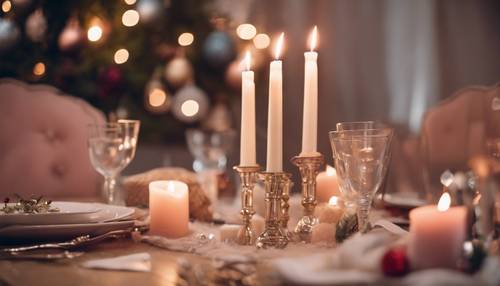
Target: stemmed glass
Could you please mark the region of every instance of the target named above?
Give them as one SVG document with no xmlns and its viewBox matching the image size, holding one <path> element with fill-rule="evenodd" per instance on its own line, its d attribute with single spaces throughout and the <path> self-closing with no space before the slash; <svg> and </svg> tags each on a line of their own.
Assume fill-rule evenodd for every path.
<svg viewBox="0 0 500 286">
<path fill-rule="evenodd" d="M 103 187 L 103 195 L 106 202 L 110 204 L 123 204 L 123 198 L 116 188 L 116 178 L 119 174 L 131 161 L 134 158 L 139 130 L 140 122 L 132 120 L 122 120 L 124 121 L 102 124 L 93 124 L 89 125 L 88 149 L 91 163 L 100 174 L 104 176 L 105 180 Z"/>
<path fill-rule="evenodd" d="M 351 122 L 341 122 L 336 124 L 336 131 L 361 130 L 387 128 L 385 124 L 375 121 L 355 121 Z M 344 183 L 344 182 L 340 176 L 338 177 L 339 183 L 339 187 L 343 197 L 345 204 L 348 208 L 354 207 L 356 203 L 355 196 L 348 185 Z M 383 183 L 385 180 L 387 171 L 387 168 L 384 171 Z M 340 163 L 333 157 L 335 165 L 340 165 Z M 390 152 L 387 159 L 390 160 Z M 390 164 L 385 164 L 388 166 Z"/>
<path fill-rule="evenodd" d="M 390 153 L 390 144 L 392 136 L 392 129 L 388 128 L 382 128 L 378 129 L 369 129 L 353 130 L 333 131 L 329 132 L 331 145 L 339 178 L 344 191 L 349 190 L 350 198 L 357 202 L 357 213 L 359 229 L 362 232 L 366 232 L 369 228 L 368 218 L 373 197 L 376 191 L 380 186 L 384 177 L 388 162 L 388 158 Z"/>
</svg>

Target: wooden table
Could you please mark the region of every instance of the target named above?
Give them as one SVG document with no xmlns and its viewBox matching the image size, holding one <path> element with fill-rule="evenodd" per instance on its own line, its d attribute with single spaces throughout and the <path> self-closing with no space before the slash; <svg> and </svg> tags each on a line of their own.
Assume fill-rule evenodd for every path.
<svg viewBox="0 0 500 286">
<path fill-rule="evenodd" d="M 130 240 L 123 239 L 100 244 L 91 249 L 87 250 L 85 254 L 77 258 L 54 261 L 5 260 L 0 260 L 0 285 L 28 285 L 32 286 L 45 285 L 71 285 L 75 286 L 100 285 L 123 285 L 127 286 L 140 285 L 155 285 L 159 286 L 172 285 L 187 285 L 186 281 L 181 278 L 180 271 L 177 261 L 182 257 L 191 263 L 201 265 L 205 270 L 214 269 L 209 259 L 196 255 L 165 250 L 143 243 L 136 243 Z M 133 272 L 89 269 L 78 266 L 81 262 L 92 259 L 108 258 L 136 253 L 147 252 L 152 256 L 152 271 L 148 273 L 142 272 Z M 280 283 L 272 275 L 267 276 L 269 271 L 257 270 L 264 275 L 259 277 L 256 281 L 255 285 L 275 285 Z M 263 262 L 257 269 L 268 269 Z M 208 283 L 204 285 L 223 285 Z"/>
</svg>

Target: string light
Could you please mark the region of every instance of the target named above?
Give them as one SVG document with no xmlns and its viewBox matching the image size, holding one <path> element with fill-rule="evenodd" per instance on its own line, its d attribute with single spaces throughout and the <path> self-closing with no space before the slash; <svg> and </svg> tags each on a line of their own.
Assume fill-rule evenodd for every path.
<svg viewBox="0 0 500 286">
<path fill-rule="evenodd" d="M 183 33 L 178 37 L 178 41 L 179 45 L 184 46 L 188 46 L 192 44 L 194 40 L 194 35 L 191 33 L 185 32 L 187 33 Z"/>
<path fill-rule="evenodd" d="M 132 5 L 136 3 L 136 0 L 124 0 L 125 3 L 129 5 Z"/>
<path fill-rule="evenodd" d="M 1 8 L 4 13 L 6 13 L 10 11 L 12 7 L 12 5 L 11 1 L 7 0 L 2 3 Z"/>
<path fill-rule="evenodd" d="M 238 26 L 236 32 L 238 36 L 239 37 L 244 40 L 249 40 L 255 37 L 255 36 L 257 32 L 256 27 L 251 24 L 245 23 L 247 24 L 242 24 Z"/>
<path fill-rule="evenodd" d="M 126 11 L 125 11 L 122 16 L 122 22 L 124 26 L 131 27 L 137 25 L 139 21 L 140 17 L 139 13 L 135 10 L 131 9 Z"/>
<path fill-rule="evenodd" d="M 199 104 L 195 100 L 189 99 L 191 100 L 187 100 L 181 104 L 181 112 L 187 117 L 191 117 L 196 115 L 199 111 Z"/>
<path fill-rule="evenodd" d="M 166 93 L 162 90 L 158 88 L 154 88 L 150 93 L 148 98 L 150 106 L 155 107 L 159 107 L 165 104 L 167 98 Z"/>
<path fill-rule="evenodd" d="M 103 35 L 103 30 L 101 26 L 101 21 L 99 18 L 95 18 L 90 22 L 92 23 L 87 32 L 87 37 L 91 42 L 95 42 L 101 39 Z"/>
<path fill-rule="evenodd" d="M 271 41 L 269 36 L 266 34 L 260 33 L 262 34 L 257 34 L 253 39 L 254 46 L 258 49 L 263 49 L 267 48 L 270 44 Z"/>
<path fill-rule="evenodd" d="M 116 51 L 114 55 L 114 59 L 115 63 L 119 64 L 123 64 L 124 63 L 128 60 L 129 56 L 129 54 L 128 50 L 124 49 L 120 49 Z"/>
<path fill-rule="evenodd" d="M 39 62 L 35 64 L 33 68 L 33 74 L 36 76 L 43 76 L 45 74 L 46 68 L 45 64 L 43 62 Z"/>
</svg>

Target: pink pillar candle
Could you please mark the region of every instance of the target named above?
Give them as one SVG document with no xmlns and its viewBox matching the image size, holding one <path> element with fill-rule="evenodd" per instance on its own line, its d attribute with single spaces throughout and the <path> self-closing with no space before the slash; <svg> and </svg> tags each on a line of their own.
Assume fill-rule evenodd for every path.
<svg viewBox="0 0 500 286">
<path fill-rule="evenodd" d="M 329 202 L 329 199 L 333 196 L 340 196 L 339 188 L 336 171 L 334 167 L 328 166 L 325 172 L 320 172 L 316 178 L 316 197 L 318 202 Z"/>
<path fill-rule="evenodd" d="M 440 200 L 438 205 L 423 206 L 412 210 L 409 215 L 410 221 L 409 256 L 412 265 L 415 269 L 438 268 L 456 268 L 459 261 L 462 255 L 463 246 L 466 236 L 466 217 L 467 211 L 465 207 L 449 207 L 450 203 L 450 198 L 448 193 L 444 193 Z"/>
<path fill-rule="evenodd" d="M 187 235 L 189 231 L 188 225 L 189 223 L 189 194 L 188 187 L 185 183 L 178 181 L 154 181 L 149 184 L 149 199 L 150 221 L 150 234 L 164 236 L 170 238 L 178 238 Z"/>
</svg>

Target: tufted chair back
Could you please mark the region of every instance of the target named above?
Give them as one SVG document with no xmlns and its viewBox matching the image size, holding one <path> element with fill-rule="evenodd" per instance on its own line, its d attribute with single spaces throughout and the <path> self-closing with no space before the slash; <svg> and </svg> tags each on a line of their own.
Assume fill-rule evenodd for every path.
<svg viewBox="0 0 500 286">
<path fill-rule="evenodd" d="M 56 89 L 45 85 L 30 85 L 13 79 L 0 79 L 0 196 L 18 194 L 23 196 L 38 195 L 43 195 L 50 198 L 69 197 L 96 196 L 100 188 L 101 178 L 91 165 L 89 160 L 87 148 L 87 124 L 105 122 L 104 115 L 82 100 L 70 96 L 66 96 Z"/>
<path fill-rule="evenodd" d="M 487 141 L 500 137 L 500 84 L 492 87 L 470 87 L 460 90 L 438 105 L 430 109 L 424 117 L 422 125 L 420 146 L 423 157 L 424 171 L 424 179 L 427 191 L 433 201 L 439 198 L 441 186 L 440 181 L 441 174 L 447 169 L 454 171 L 465 171 L 469 169 L 467 165 L 469 159 L 475 155 L 487 153 Z"/>
</svg>

